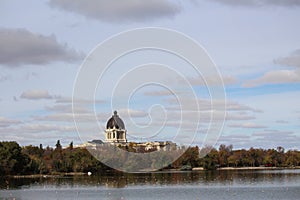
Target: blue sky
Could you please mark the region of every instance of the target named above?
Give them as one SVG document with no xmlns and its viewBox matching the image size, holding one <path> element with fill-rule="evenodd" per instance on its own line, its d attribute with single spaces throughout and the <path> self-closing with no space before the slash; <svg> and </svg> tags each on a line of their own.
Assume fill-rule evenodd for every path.
<svg viewBox="0 0 300 200">
<path fill-rule="evenodd" d="M 78 135 L 73 120 L 71 99 L 76 76 L 84 59 L 97 45 L 113 35 L 131 29 L 147 27 L 158 27 L 176 30 L 192 38 L 204 47 L 222 74 L 227 98 L 227 115 L 224 127 L 216 144 L 232 144 L 236 148 L 247 148 L 251 147 L 274 148 L 282 146 L 288 149 L 300 149 L 300 135 L 299 131 L 300 121 L 300 25 L 300 1 L 296 0 L 242 0 L 238 1 L 224 0 L 161 0 L 147 1 L 137 0 L 117 1 L 91 0 L 85 1 L 73 0 L 30 0 L 26 1 L 14 0 L 1 0 L 0 5 L 0 131 L 0 140 L 17 140 L 21 145 L 35 144 L 54 145 L 59 138 L 65 146 L 72 141 L 76 144 L 92 139 L 103 139 L 102 129 L 115 108 L 126 123 L 130 139 L 138 138 L 163 140 L 173 138 L 180 124 L 183 128 L 177 141 L 185 143 L 192 133 L 195 124 L 194 117 L 186 115 L 187 119 L 180 120 L 171 93 L 164 89 L 154 85 L 138 90 L 132 97 L 129 104 L 117 100 L 111 108 L 110 87 L 100 86 L 105 89 L 96 92 L 98 100 L 95 105 L 87 101 L 83 102 L 76 111 L 85 125 L 80 130 L 82 142 Z M 106 82 L 115 80 L 133 65 L 155 61 L 181 68 L 185 67 L 185 63 L 165 53 L 145 51 L 133 54 L 115 64 L 111 72 L 104 77 Z M 207 102 L 207 90 L 198 83 L 198 79 L 187 72 L 186 76 L 197 95 L 197 99 L 204 108 Z M 197 131 L 199 136 L 194 143 L 201 145 L 208 125 L 205 113 Z M 95 107 L 98 118 L 98 128 L 89 124 L 91 117 L 86 111 Z M 181 85 L 169 82 L 170 87 Z M 169 77 L 161 73 L 161 78 Z"/>
</svg>

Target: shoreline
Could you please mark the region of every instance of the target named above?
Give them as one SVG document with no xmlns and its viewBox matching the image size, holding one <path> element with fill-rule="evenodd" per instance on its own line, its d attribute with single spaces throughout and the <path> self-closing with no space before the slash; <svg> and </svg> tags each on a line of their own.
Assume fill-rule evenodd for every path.
<svg viewBox="0 0 300 200">
<path fill-rule="evenodd" d="M 58 178 L 66 176 L 88 176 L 88 173 L 80 172 L 68 172 L 70 173 L 66 173 L 48 174 L 42 174 L 22 175 L 7 175 L 7 177 L 18 178 Z M 297 167 L 226 167 L 218 168 L 214 171 L 240 171 L 245 170 L 243 171 L 262 170 L 283 170 L 287 169 L 294 170 L 300 169 L 300 166 L 295 166 Z M 176 171 L 180 172 L 189 171 L 212 171 L 210 170 L 206 170 L 202 167 L 195 167 L 190 170 L 186 170 L 170 169 L 171 172 L 176 172 Z M 152 173 L 154 172 L 150 172 L 148 173 Z"/>
<path fill-rule="evenodd" d="M 8 177 L 17 178 L 15 179 L 20 178 L 58 178 L 66 176 L 82 176 L 87 175 L 88 177 L 88 173 L 78 172 L 68 172 L 70 173 L 65 173 L 49 174 L 39 174 L 23 175 L 8 175 Z"/>
<path fill-rule="evenodd" d="M 248 171 L 255 170 L 276 170 L 293 169 L 300 169 L 300 166 L 290 167 L 267 167 L 261 166 L 263 167 L 224 167 L 218 168 L 215 170 L 220 171 L 226 171 L 243 170 L 250 170 Z M 200 167 L 196 167 L 198 168 L 194 168 L 191 170 L 196 171 L 208 171 Z"/>
</svg>

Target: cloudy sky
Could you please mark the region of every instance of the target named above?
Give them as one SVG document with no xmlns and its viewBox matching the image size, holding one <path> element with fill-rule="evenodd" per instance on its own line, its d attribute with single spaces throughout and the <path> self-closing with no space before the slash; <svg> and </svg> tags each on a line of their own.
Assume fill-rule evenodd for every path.
<svg viewBox="0 0 300 200">
<path fill-rule="evenodd" d="M 74 108 L 75 116 L 82 124 L 76 129 L 74 122 L 72 108 L 72 95 L 77 74 L 85 58 L 97 45 L 113 35 L 132 29 L 147 27 L 157 27 L 171 29 L 182 33 L 194 39 L 205 49 L 222 74 L 227 100 L 226 120 L 220 134 L 213 136 L 218 144 L 232 144 L 236 148 L 247 148 L 252 147 L 273 148 L 280 146 L 290 149 L 300 149 L 300 39 L 300 0 L 180 0 L 155 0 L 151 1 L 135 0 L 118 1 L 88 0 L 84 1 L 74 0 L 1 0 L 0 8 L 0 140 L 14 140 L 23 145 L 33 144 L 54 145 L 59 138 L 64 146 L 73 141 L 77 145 L 87 140 L 104 138 L 103 131 L 106 122 L 116 108 L 126 124 L 130 140 L 170 140 L 176 136 L 176 142 L 188 143 L 191 138 L 195 139 L 194 144 L 203 145 L 203 139 L 209 137 L 206 130 L 215 128 L 209 125 L 211 114 L 218 113 L 219 99 L 209 99 L 202 80 L 188 71 L 184 76 L 196 94 L 193 100 L 199 103 L 201 110 L 199 125 L 195 116 L 199 113 L 187 106 L 185 111 L 178 107 L 175 96 L 179 95 L 183 104 L 191 105 L 189 96 L 180 91 L 182 81 L 174 74 L 166 72 L 157 73 L 154 66 L 144 70 L 139 78 L 154 77 L 158 80 L 164 80 L 167 87 L 156 85 L 145 85 L 135 91 L 122 90 L 132 95 L 124 100 L 123 92 L 114 94 L 112 103 L 112 90 L 117 82 L 126 84 L 135 78 L 125 74 L 134 66 L 149 63 L 161 63 L 175 69 L 187 69 L 186 63 L 163 52 L 149 51 L 137 52 L 114 64 L 97 87 L 95 102 L 82 98 Z M 214 83 L 215 77 L 204 77 L 209 85 Z M 91 125 L 96 116 L 97 126 Z M 175 93 L 169 88 L 179 88 Z M 215 102 L 213 111 L 210 102 Z M 217 121 L 223 119 L 216 114 Z M 196 131 L 197 137 L 193 137 Z"/>
</svg>

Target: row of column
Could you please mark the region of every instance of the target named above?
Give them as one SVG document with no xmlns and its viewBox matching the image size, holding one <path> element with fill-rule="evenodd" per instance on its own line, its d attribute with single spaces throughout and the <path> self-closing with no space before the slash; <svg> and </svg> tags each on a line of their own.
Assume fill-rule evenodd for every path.
<svg viewBox="0 0 300 200">
<path fill-rule="evenodd" d="M 110 139 L 108 140 L 113 139 L 125 139 L 125 132 L 120 133 L 112 132 L 114 133 L 110 132 L 108 133 L 107 134 L 107 139 Z"/>
</svg>

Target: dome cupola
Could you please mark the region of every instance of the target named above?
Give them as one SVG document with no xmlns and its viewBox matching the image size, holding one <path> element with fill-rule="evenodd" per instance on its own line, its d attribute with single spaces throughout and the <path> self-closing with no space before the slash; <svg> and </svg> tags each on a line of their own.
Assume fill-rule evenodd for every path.
<svg viewBox="0 0 300 200">
<path fill-rule="evenodd" d="M 112 117 L 108 120 L 106 127 L 106 129 L 115 129 L 113 128 L 119 129 L 123 129 L 124 131 L 125 127 L 123 120 L 118 116 L 117 111 L 114 111 L 114 113 Z"/>
<path fill-rule="evenodd" d="M 105 134 L 105 141 L 109 143 L 127 143 L 125 126 L 123 120 L 118 116 L 117 111 L 116 112 L 115 110 L 113 115 L 107 122 Z"/>
</svg>

